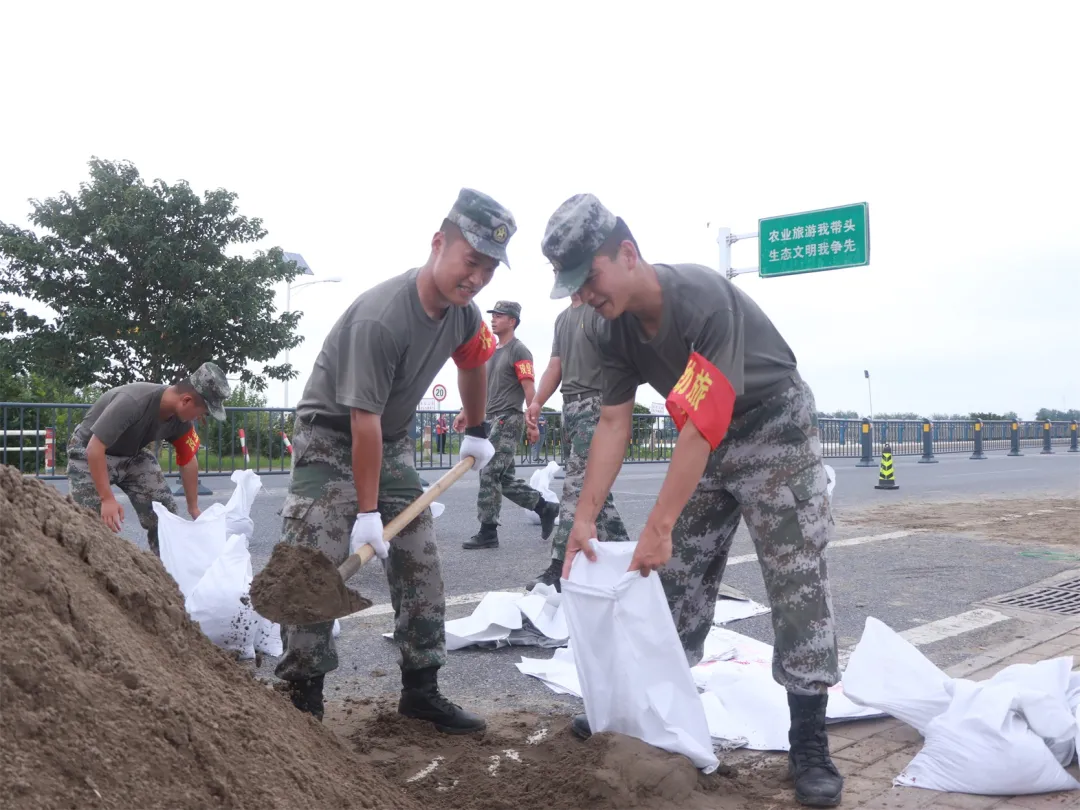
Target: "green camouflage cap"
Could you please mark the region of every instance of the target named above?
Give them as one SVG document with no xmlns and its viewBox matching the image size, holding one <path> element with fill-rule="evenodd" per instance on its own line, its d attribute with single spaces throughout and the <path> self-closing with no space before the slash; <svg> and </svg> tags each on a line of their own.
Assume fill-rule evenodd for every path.
<svg viewBox="0 0 1080 810">
<path fill-rule="evenodd" d="M 192 385 L 205 402 L 210 416 L 219 421 L 224 421 L 226 416 L 223 405 L 224 401 L 229 397 L 231 392 L 230 387 L 222 370 L 215 364 L 207 361 L 191 374 L 190 379 Z"/>
<path fill-rule="evenodd" d="M 503 300 L 497 302 L 494 308 L 486 311 L 490 313 L 499 313 L 513 317 L 520 321 L 521 313 L 521 305 L 517 302 Z"/>
<path fill-rule="evenodd" d="M 469 188 L 462 188 L 447 218 L 461 229 L 468 243 L 476 250 L 510 267 L 505 247 L 517 229 L 515 220 L 510 211 L 486 194 Z"/>
<path fill-rule="evenodd" d="M 579 290 L 589 275 L 595 253 L 616 227 L 617 219 L 593 194 L 578 194 L 571 197 L 559 206 L 549 219 L 541 246 L 544 256 L 551 262 L 555 272 L 556 279 L 550 298 L 557 299 L 568 297 Z"/>
</svg>

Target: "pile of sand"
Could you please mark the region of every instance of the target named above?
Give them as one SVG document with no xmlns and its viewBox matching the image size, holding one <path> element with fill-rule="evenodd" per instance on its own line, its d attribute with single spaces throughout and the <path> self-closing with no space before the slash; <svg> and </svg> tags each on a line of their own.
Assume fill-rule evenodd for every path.
<svg viewBox="0 0 1080 810">
<path fill-rule="evenodd" d="M 0 466 L 0 634 L 3 640 L 0 674 L 0 791 L 6 808 L 200 808 L 394 808 L 410 810 L 421 805 L 375 772 L 330 731 L 302 713 L 214 646 L 186 616 L 181 592 L 156 558 L 109 531 L 94 514 L 78 507 L 42 482 L 24 478 L 11 466 Z"/>
</svg>

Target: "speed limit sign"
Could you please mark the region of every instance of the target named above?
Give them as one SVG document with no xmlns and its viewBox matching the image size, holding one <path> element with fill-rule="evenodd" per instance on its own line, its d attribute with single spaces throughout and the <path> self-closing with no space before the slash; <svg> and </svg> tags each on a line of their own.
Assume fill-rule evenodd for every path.
<svg viewBox="0 0 1080 810">
<path fill-rule="evenodd" d="M 433 389 L 433 396 L 437 402 L 442 402 L 446 398 L 447 392 L 445 386 L 441 384 L 436 384 Z"/>
</svg>

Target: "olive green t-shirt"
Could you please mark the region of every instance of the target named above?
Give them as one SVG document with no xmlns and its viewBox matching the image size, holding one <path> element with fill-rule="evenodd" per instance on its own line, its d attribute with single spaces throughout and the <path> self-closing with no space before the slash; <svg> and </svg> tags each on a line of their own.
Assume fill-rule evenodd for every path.
<svg viewBox="0 0 1080 810">
<path fill-rule="evenodd" d="M 663 311 L 658 333 L 647 339 L 636 316 L 626 312 L 608 323 L 601 342 L 604 361 L 604 405 L 622 404 L 634 396 L 638 384 L 647 383 L 666 398 L 687 367 L 691 351 L 700 354 L 726 377 L 735 394 L 734 414 L 740 414 L 790 384 L 797 367 L 795 354 L 763 311 L 748 295 L 715 270 L 697 264 L 658 265 L 654 265 L 663 294 Z"/>
<path fill-rule="evenodd" d="M 145 447 L 158 440 L 173 441 L 180 438 L 191 429 L 193 423 L 181 421 L 174 415 L 163 421 L 159 415 L 162 396 L 168 386 L 153 383 L 139 382 L 113 388 L 99 398 L 73 432 L 72 441 L 85 447 L 93 434 L 105 446 L 108 456 L 133 457 Z"/>
<path fill-rule="evenodd" d="M 506 344 L 498 347 L 493 355 L 487 362 L 487 378 L 488 392 L 486 413 L 489 417 L 494 414 L 510 411 L 522 412 L 525 395 L 521 380 L 526 379 L 535 379 L 532 354 L 522 342 L 515 337 Z"/>
<path fill-rule="evenodd" d="M 450 307 L 439 321 L 431 318 L 423 309 L 416 284 L 418 267 L 380 283 L 360 295 L 339 318 L 324 341 L 297 408 L 297 417 L 307 422 L 318 415 L 329 424 L 346 431 L 350 430 L 350 410 L 354 408 L 380 415 L 384 442 L 406 437 L 418 404 L 447 360 L 479 338 L 494 344 L 477 305 L 473 301 L 467 307 Z"/>
<path fill-rule="evenodd" d="M 572 305 L 563 310 L 556 318 L 551 355 L 560 359 L 561 367 L 561 390 L 563 395 L 592 394 L 599 395 L 602 389 L 602 361 L 598 343 L 600 332 L 603 328 L 598 313 L 585 303 L 576 307 Z"/>
</svg>

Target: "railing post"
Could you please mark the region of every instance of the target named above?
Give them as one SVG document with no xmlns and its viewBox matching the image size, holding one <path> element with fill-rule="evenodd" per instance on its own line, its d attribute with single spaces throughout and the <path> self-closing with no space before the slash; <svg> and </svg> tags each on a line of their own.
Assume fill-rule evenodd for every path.
<svg viewBox="0 0 1080 810">
<path fill-rule="evenodd" d="M 918 463 L 938 463 L 933 453 L 932 424 L 931 420 L 924 418 L 922 427 L 923 453 Z"/>
<path fill-rule="evenodd" d="M 982 424 L 981 420 L 976 420 L 973 426 L 974 438 L 974 451 L 970 458 L 972 460 L 985 460 L 986 458 L 983 452 Z"/>
<path fill-rule="evenodd" d="M 863 418 L 861 426 L 861 457 L 856 467 L 871 467 L 875 466 L 872 456 L 872 442 L 871 423 L 868 418 Z"/>
<path fill-rule="evenodd" d="M 45 433 L 45 474 L 50 476 L 54 474 L 55 470 L 55 428 L 46 428 Z"/>
<path fill-rule="evenodd" d="M 1078 422 L 1074 419 L 1070 424 L 1070 447 L 1068 451 L 1070 453 L 1075 453 L 1080 452 L 1080 446 L 1078 446 Z"/>
<path fill-rule="evenodd" d="M 1018 420 L 1013 420 L 1010 425 L 1011 437 L 1011 446 L 1010 451 L 1007 455 L 1012 457 L 1016 457 L 1024 455 L 1020 451 L 1020 428 Z"/>
<path fill-rule="evenodd" d="M 1052 445 L 1052 423 L 1050 419 L 1045 419 L 1043 425 L 1043 448 L 1039 454 L 1053 454 Z"/>
</svg>

